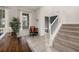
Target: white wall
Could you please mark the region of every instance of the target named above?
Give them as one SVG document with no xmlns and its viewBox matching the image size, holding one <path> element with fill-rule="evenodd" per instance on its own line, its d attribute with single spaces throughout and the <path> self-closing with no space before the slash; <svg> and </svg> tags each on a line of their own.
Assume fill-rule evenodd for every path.
<svg viewBox="0 0 79 59">
<path fill-rule="evenodd" d="M 26 9 L 27 10 L 19 9 L 16 7 L 8 7 L 9 9 L 9 17 L 11 18 L 9 18 L 11 21 L 12 17 L 19 17 L 20 19 L 20 12 L 27 12 L 25 13 L 29 14 L 29 22 L 30 26 L 33 25 L 31 26 L 36 25 L 35 22 L 35 15 L 34 11 L 30 11 L 29 9 L 29 11 Z"/>
<path fill-rule="evenodd" d="M 41 8 L 37 10 L 37 19 L 39 19 L 39 26 L 38 24 L 39 32 L 40 35 L 45 35 L 45 16 L 50 16 L 48 17 L 52 16 L 57 15 L 56 10 L 55 11 L 53 7 L 48 7 L 50 6 L 46 7 L 41 7 Z"/>
<path fill-rule="evenodd" d="M 59 20 L 63 22 L 63 24 L 79 24 L 79 7 L 73 6 L 75 7 L 71 6 L 73 7 L 69 6 L 71 7 L 67 6 L 69 7 L 65 6 L 66 7 L 62 6 L 64 7 L 51 6 L 44 6 L 46 7 L 41 7 L 41 8 L 37 10 L 37 16 L 36 16 L 38 20 L 39 18 L 39 25 L 38 26 L 40 35 L 44 35 L 45 33 L 45 23 L 44 19 L 45 21 L 44 17 L 47 16 L 51 16 L 58 15 L 59 19 Z"/>
<path fill-rule="evenodd" d="M 79 24 L 79 7 L 73 6 L 75 7 L 71 6 L 73 7 L 66 7 L 62 6 L 64 7 L 49 6 L 42 6 L 41 8 L 37 8 L 39 9 L 35 11 L 30 11 L 29 9 L 29 11 L 24 9 L 24 10 L 23 9 L 21 10 L 21 8 L 19 9 L 16 7 L 8 7 L 9 13 L 9 20 L 11 20 L 13 16 L 14 17 L 19 17 L 20 15 L 20 11 L 21 11 L 25 11 L 25 12 L 29 13 L 29 18 L 30 16 L 29 21 L 30 26 L 35 26 L 39 28 L 39 33 L 40 35 L 44 35 L 45 33 L 45 23 L 44 19 L 45 21 L 45 16 L 51 16 L 58 15 L 59 16 L 59 20 L 62 20 L 64 24 L 70 24 L 74 23 Z M 38 19 L 38 22 L 35 20 Z"/>
<path fill-rule="evenodd" d="M 35 11 L 31 11 L 29 18 L 30 16 L 29 25 L 30 26 L 36 26 L 37 28 L 36 17 L 36 12 Z"/>
<path fill-rule="evenodd" d="M 77 6 L 72 7 L 74 6 L 70 7 L 56 7 L 61 13 L 58 14 L 61 15 L 61 20 L 63 20 L 63 23 L 66 24 L 79 24 L 79 7 Z"/>
<path fill-rule="evenodd" d="M 13 17 L 19 17 L 20 19 L 20 12 L 27 12 L 25 13 L 29 14 L 29 26 L 36 26 L 36 20 L 35 22 L 36 17 L 35 19 L 35 13 L 36 15 L 35 11 L 25 9 L 23 10 L 24 9 L 19 9 L 16 7 L 11 6 L 13 7 L 4 7 L 7 8 L 8 12 L 8 18 L 9 16 L 8 23 L 12 20 Z M 8 30 L 11 31 L 10 27 Z"/>
</svg>

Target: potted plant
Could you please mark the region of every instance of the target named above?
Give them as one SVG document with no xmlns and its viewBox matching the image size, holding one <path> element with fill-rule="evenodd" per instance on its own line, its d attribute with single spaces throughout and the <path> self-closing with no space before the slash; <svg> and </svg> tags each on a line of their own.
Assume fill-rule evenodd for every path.
<svg viewBox="0 0 79 59">
<path fill-rule="evenodd" d="M 14 16 L 12 20 L 9 24 L 12 30 L 12 36 L 16 36 L 16 38 L 19 32 L 20 26 L 20 21 L 17 17 L 16 19 Z"/>
</svg>

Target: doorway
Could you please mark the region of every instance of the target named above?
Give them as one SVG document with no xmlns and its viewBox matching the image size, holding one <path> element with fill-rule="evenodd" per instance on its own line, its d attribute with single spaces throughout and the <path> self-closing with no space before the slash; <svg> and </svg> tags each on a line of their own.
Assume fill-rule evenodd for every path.
<svg viewBox="0 0 79 59">
<path fill-rule="evenodd" d="M 45 19 L 45 34 L 49 34 L 49 17 L 46 16 Z"/>
<path fill-rule="evenodd" d="M 29 35 L 29 14 L 28 14 L 24 12 L 22 12 L 21 15 L 21 21 L 20 19 L 21 23 L 21 35 L 24 36 Z"/>
</svg>

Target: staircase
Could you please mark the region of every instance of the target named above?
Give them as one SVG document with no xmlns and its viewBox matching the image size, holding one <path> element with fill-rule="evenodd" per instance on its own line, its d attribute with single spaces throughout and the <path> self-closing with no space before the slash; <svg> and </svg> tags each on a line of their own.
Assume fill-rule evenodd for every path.
<svg viewBox="0 0 79 59">
<path fill-rule="evenodd" d="M 75 52 L 79 51 L 79 24 L 62 24 L 62 25 L 58 33 L 53 42 L 53 48 L 54 48 L 60 52 Z"/>
</svg>

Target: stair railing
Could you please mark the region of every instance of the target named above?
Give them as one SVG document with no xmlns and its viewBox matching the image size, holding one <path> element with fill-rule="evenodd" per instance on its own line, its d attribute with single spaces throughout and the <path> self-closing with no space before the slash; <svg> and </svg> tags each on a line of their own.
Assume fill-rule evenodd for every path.
<svg viewBox="0 0 79 59">
<path fill-rule="evenodd" d="M 52 23 L 49 23 L 49 34 L 50 38 L 49 36 L 50 41 L 49 39 L 49 45 L 51 46 L 52 43 L 55 36 L 56 36 L 56 32 L 58 31 L 58 27 L 60 22 L 58 18 L 58 16 L 55 18 L 54 19 Z M 50 19 L 51 21 L 51 18 Z"/>
</svg>

